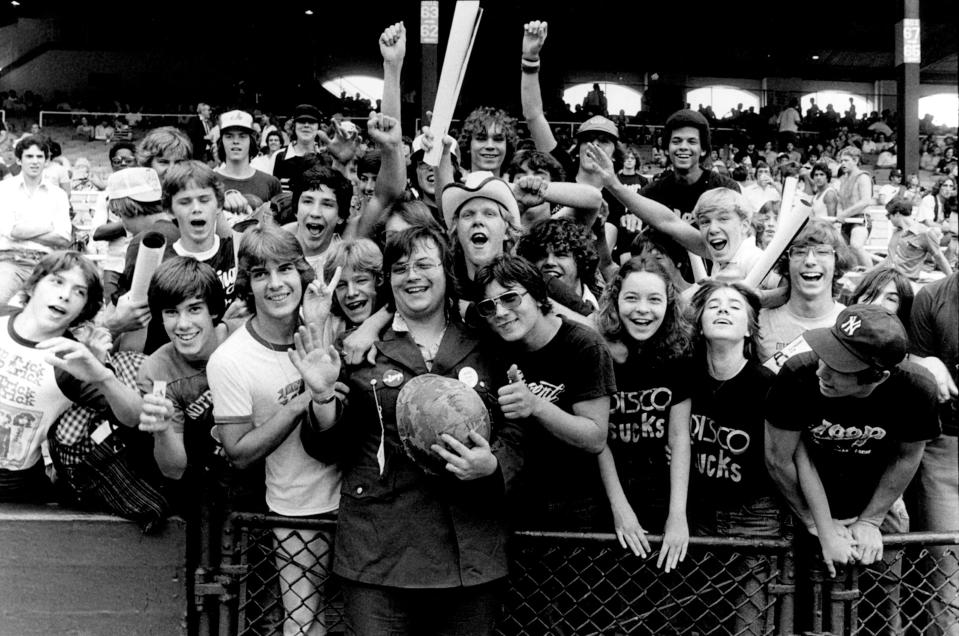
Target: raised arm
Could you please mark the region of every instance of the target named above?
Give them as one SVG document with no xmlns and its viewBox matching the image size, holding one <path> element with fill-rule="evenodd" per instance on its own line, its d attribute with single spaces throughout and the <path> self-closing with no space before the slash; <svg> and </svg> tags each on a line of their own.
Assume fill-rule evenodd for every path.
<svg viewBox="0 0 959 636">
<path fill-rule="evenodd" d="M 521 102 L 524 116 L 537 150 L 544 152 L 550 152 L 556 147 L 557 143 L 544 113 L 539 77 L 540 54 L 547 36 L 547 21 L 532 21 L 524 25 L 524 34 L 522 48 Z"/>
<path fill-rule="evenodd" d="M 401 197 L 405 187 L 406 178 L 405 165 L 402 153 L 402 134 L 399 120 L 393 117 L 371 113 L 368 123 L 368 134 L 379 146 L 381 153 L 381 162 L 373 194 L 361 214 L 356 229 L 356 234 L 361 237 L 368 237 L 372 235 L 373 229 L 382 218 L 386 210 Z"/>
<path fill-rule="evenodd" d="M 404 22 L 398 22 L 386 28 L 381 35 L 379 41 L 380 52 L 383 58 L 384 76 L 384 83 L 381 114 L 401 121 L 401 86 L 400 81 L 402 68 L 406 50 L 406 34 Z"/>
<path fill-rule="evenodd" d="M 615 196 L 627 209 L 653 228 L 671 237 L 684 248 L 695 254 L 708 258 L 710 255 L 699 231 L 665 206 L 659 203 L 630 190 L 620 182 L 613 168 L 612 160 L 595 144 L 589 142 L 586 149 L 586 158 L 596 166 L 592 168 L 600 175 L 605 188 Z"/>
</svg>

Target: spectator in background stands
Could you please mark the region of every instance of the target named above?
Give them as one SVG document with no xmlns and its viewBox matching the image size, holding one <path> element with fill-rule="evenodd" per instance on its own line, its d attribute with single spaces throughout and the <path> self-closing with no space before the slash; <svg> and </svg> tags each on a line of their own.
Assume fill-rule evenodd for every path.
<svg viewBox="0 0 959 636">
<path fill-rule="evenodd" d="M 95 130 L 93 126 L 89 124 L 87 117 L 81 117 L 80 121 L 75 130 L 75 135 L 78 137 L 87 141 L 93 141 L 95 137 Z"/>
<path fill-rule="evenodd" d="M 251 166 L 258 170 L 271 175 L 273 168 L 273 156 L 284 146 L 283 133 L 274 127 L 262 137 L 263 144 L 258 155 L 251 160 Z"/>
<path fill-rule="evenodd" d="M 837 213 L 838 219 L 843 221 L 842 232 L 860 266 L 868 269 L 874 265 L 869 253 L 865 250 L 865 243 L 871 230 L 872 222 L 864 210 L 875 203 L 873 192 L 873 181 L 871 175 L 863 171 L 860 166 L 862 152 L 854 146 L 847 146 L 840 151 L 839 157 L 844 173 L 839 187 L 840 201 L 840 208 Z"/>
<path fill-rule="evenodd" d="M 27 136 L 16 145 L 15 155 L 21 170 L 17 176 L 0 182 L 0 307 L 7 304 L 19 290 L 41 259 L 54 250 L 70 245 L 73 230 L 70 219 L 70 205 L 68 197 L 63 190 L 44 181 L 43 176 L 44 165 L 49 157 L 49 150 L 45 140 L 35 136 Z"/>
<path fill-rule="evenodd" d="M 95 204 L 92 222 L 93 231 L 92 240 L 105 242 L 105 246 L 97 248 L 101 255 L 106 256 L 98 263 L 102 269 L 104 295 L 107 300 L 113 298 L 117 282 L 123 270 L 123 263 L 130 237 L 127 233 L 119 216 L 109 210 L 106 191 L 107 181 L 94 174 L 91 179 L 102 191 Z M 116 172 L 125 168 L 136 166 L 136 148 L 132 142 L 121 141 L 111 146 L 108 155 L 112 171 Z"/>
<path fill-rule="evenodd" d="M 197 105 L 197 117 L 189 122 L 186 130 L 193 149 L 193 158 L 206 162 L 213 160 L 214 130 L 215 123 L 211 115 L 211 106 L 202 102 Z"/>
<path fill-rule="evenodd" d="M 890 238 L 886 263 L 903 271 L 912 280 L 918 282 L 924 270 L 924 265 L 927 260 L 933 261 L 938 269 L 948 275 L 952 273 L 951 267 L 939 247 L 941 233 L 938 229 L 924 225 L 912 217 L 913 205 L 901 199 L 895 199 L 886 204 L 887 216 L 894 229 Z"/>
<path fill-rule="evenodd" d="M 307 156 L 318 153 L 317 136 L 319 131 L 320 113 L 316 107 L 310 104 L 300 104 L 295 109 L 292 119 L 294 130 L 294 138 L 291 144 L 284 150 L 277 151 L 273 156 L 274 163 L 271 174 L 279 179 L 284 191 L 289 191 L 291 187 L 290 180 L 308 168 L 312 159 Z"/>
<path fill-rule="evenodd" d="M 220 115 L 220 134 L 216 141 L 217 155 L 221 163 L 215 170 L 225 187 L 223 210 L 236 215 L 248 216 L 254 212 L 245 195 L 255 196 L 261 202 L 268 202 L 275 196 L 281 193 L 280 181 L 275 177 L 251 166 L 251 161 L 258 153 L 257 137 L 254 129 L 252 116 L 243 111 L 235 110 Z"/>
<path fill-rule="evenodd" d="M 189 160 L 193 157 L 193 147 L 188 137 L 178 128 L 166 126 L 151 130 L 141 141 L 137 148 L 137 165 L 154 169 L 161 178 L 172 165 Z"/>
</svg>

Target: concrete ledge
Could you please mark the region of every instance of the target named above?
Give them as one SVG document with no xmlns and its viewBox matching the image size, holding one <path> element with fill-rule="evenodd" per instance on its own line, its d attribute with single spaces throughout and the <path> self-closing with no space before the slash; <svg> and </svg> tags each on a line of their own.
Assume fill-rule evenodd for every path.
<svg viewBox="0 0 959 636">
<path fill-rule="evenodd" d="M 144 536 L 135 523 L 114 516 L 79 512 L 52 506 L 33 506 L 0 504 L 0 636 L 18 636 L 34 634 L 117 635 L 184 635 L 186 610 L 185 575 L 186 534 L 184 521 L 172 517 L 160 534 Z"/>
</svg>

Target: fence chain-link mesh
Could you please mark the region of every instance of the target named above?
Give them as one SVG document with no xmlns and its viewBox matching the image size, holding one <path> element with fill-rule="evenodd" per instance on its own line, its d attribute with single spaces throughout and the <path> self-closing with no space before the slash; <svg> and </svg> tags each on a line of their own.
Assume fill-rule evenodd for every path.
<svg viewBox="0 0 959 636">
<path fill-rule="evenodd" d="M 310 636 L 327 633 L 343 633 L 344 627 L 341 596 L 331 573 L 332 554 L 335 519 L 294 519 L 265 515 L 235 514 L 228 525 L 224 553 L 235 576 L 235 624 L 225 632 L 242 636 Z"/>
<path fill-rule="evenodd" d="M 612 535 L 523 532 L 515 534 L 511 550 L 509 585 L 497 631 L 501 636 L 684 635 L 761 636 L 798 633 L 874 636 L 889 634 L 959 636 L 959 537 L 952 535 L 910 534 L 886 536 L 885 559 L 869 567 L 846 567 L 835 580 L 824 573 L 818 555 L 802 550 L 798 553 L 799 576 L 793 571 L 794 547 L 790 540 L 692 537 L 685 560 L 668 574 L 656 566 L 661 537 L 648 536 L 654 553 L 642 559 L 624 550 Z M 224 531 L 222 574 L 230 575 L 229 593 L 222 596 L 230 618 L 220 621 L 220 634 L 308 636 L 346 633 L 341 594 L 330 572 L 335 519 L 299 519 L 239 513 L 232 515 Z"/>
<path fill-rule="evenodd" d="M 543 635 L 696 634 L 764 635 L 774 633 L 776 594 L 781 591 L 782 557 L 791 546 L 786 542 L 693 538 L 686 559 L 674 571 L 666 573 L 656 566 L 658 551 L 644 558 L 632 556 L 607 534 L 561 539 L 551 533 L 519 533 L 515 539 L 509 590 L 499 632 L 505 636 L 517 634 Z M 649 536 L 654 551 L 660 538 Z"/>
<path fill-rule="evenodd" d="M 847 633 L 869 636 L 890 634 L 959 635 L 959 545 L 950 545 L 932 539 L 919 544 L 915 535 L 898 535 L 886 537 L 884 559 L 869 567 L 850 568 L 845 577 L 850 607 L 845 627 Z"/>
</svg>

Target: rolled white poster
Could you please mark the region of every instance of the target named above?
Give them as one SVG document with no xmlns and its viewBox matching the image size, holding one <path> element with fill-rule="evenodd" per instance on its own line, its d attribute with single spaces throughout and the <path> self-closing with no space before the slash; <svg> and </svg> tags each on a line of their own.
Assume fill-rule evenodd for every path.
<svg viewBox="0 0 959 636">
<path fill-rule="evenodd" d="M 691 251 L 687 251 L 689 258 L 694 281 L 696 283 L 700 283 L 708 278 L 708 274 L 706 268 L 704 259 Z"/>
<path fill-rule="evenodd" d="M 234 259 L 234 264 L 238 272 L 239 269 L 239 253 L 240 245 L 243 235 L 243 231 L 232 230 L 232 238 Z"/>
<path fill-rule="evenodd" d="M 796 177 L 787 177 L 784 185 L 778 225 L 774 235 L 753 267 L 746 275 L 743 283 L 756 288 L 770 271 L 775 263 L 809 219 L 812 210 L 803 206 L 798 209 L 794 209 L 793 202 L 796 192 L 798 181 Z"/>
<path fill-rule="evenodd" d="M 166 245 L 166 239 L 164 235 L 158 232 L 148 232 L 143 237 L 140 244 L 130 287 L 130 298 L 135 304 L 147 300 L 147 292 L 152 275 L 162 261 Z"/>
<path fill-rule="evenodd" d="M 424 162 L 434 167 L 438 166 L 442 151 L 442 139 L 448 132 L 468 62 L 482 12 L 479 0 L 462 0 L 455 3 L 454 14 L 433 109 L 430 128 L 434 136 L 433 148 L 424 157 Z"/>
</svg>

